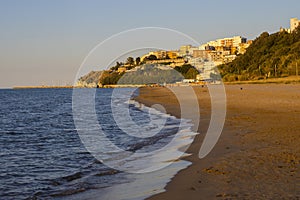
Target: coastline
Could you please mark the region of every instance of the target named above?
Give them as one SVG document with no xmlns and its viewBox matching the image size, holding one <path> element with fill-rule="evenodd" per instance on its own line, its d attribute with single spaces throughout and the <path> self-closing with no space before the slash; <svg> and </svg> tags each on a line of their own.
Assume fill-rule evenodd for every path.
<svg viewBox="0 0 300 200">
<path fill-rule="evenodd" d="M 166 187 L 166 192 L 148 198 L 153 200 L 168 199 L 222 199 L 226 198 L 241 199 L 249 199 L 300 198 L 300 187 L 297 181 L 299 177 L 300 159 L 299 139 L 300 121 L 299 117 L 300 111 L 300 84 L 277 84 L 251 85 L 244 84 L 242 85 L 226 85 L 227 103 L 227 116 L 223 132 L 216 146 L 208 156 L 202 159 L 198 159 L 198 154 L 203 138 L 208 126 L 210 117 L 210 105 L 209 92 L 206 87 L 193 87 L 197 94 L 201 111 L 201 119 L 198 131 L 202 134 L 197 136 L 187 152 L 193 155 L 182 159 L 192 162 L 191 166 L 179 172 Z M 169 114 L 180 117 L 180 108 L 173 94 L 165 88 L 140 88 L 140 95 L 135 99 L 148 106 L 159 103 L 163 105 Z"/>
<path fill-rule="evenodd" d="M 16 86 L 11 89 L 58 89 L 71 88 L 75 88 L 77 87 L 73 86 L 69 85 L 71 86 Z"/>
<path fill-rule="evenodd" d="M 234 85 L 255 84 L 299 84 L 300 82 L 300 76 L 287 76 L 289 77 L 273 78 L 258 80 L 240 81 L 224 82 L 225 85 Z M 3 88 L 6 89 L 42 89 L 61 88 L 97 88 L 95 87 L 78 86 L 68 85 L 39 85 L 37 86 L 15 86 L 11 88 Z M 117 84 L 113 85 L 105 85 L 99 88 L 125 88 L 146 87 L 150 87 L 148 86 L 155 87 L 160 87 L 159 85 L 155 84 L 151 85 L 143 84 L 124 84 L 120 85 Z M 171 87 L 188 86 L 185 84 L 181 85 L 179 84 L 168 84 L 166 85 Z M 202 86 L 207 85 L 203 83 L 201 84 L 197 84 L 191 83 L 188 85 L 195 87 Z"/>
</svg>

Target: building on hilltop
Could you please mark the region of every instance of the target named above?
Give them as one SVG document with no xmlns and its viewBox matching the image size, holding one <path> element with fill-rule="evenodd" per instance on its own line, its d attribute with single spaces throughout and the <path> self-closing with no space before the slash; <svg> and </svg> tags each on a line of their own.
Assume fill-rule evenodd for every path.
<svg viewBox="0 0 300 200">
<path fill-rule="evenodd" d="M 280 32 L 284 32 L 291 33 L 291 29 L 290 28 L 286 28 L 280 27 Z"/>
<path fill-rule="evenodd" d="M 235 37 L 228 38 L 218 39 L 214 41 L 211 41 L 199 47 L 199 49 L 211 50 L 222 51 L 222 52 L 229 51 L 231 55 L 232 54 L 243 54 L 245 51 L 245 46 L 246 48 L 250 45 L 247 45 L 247 39 L 241 36 L 233 36 Z"/>
<path fill-rule="evenodd" d="M 125 67 L 119 67 L 117 70 L 118 73 L 126 72 L 127 70 L 127 68 Z"/>
<path fill-rule="evenodd" d="M 300 24 L 300 20 L 299 20 L 296 18 L 291 18 L 290 21 L 290 31 L 293 32 L 299 25 Z"/>
<path fill-rule="evenodd" d="M 181 66 L 188 63 L 200 69 L 203 63 L 210 61 L 217 65 L 226 63 L 231 62 L 240 54 L 245 54 L 246 50 L 250 45 L 252 41 L 247 41 L 247 39 L 241 36 L 236 36 L 227 38 L 219 39 L 211 41 L 198 47 L 195 47 L 191 45 L 186 45 L 180 46 L 179 50 L 166 50 L 152 51 L 145 55 L 141 56 L 141 61 L 147 64 L 167 64 L 172 67 Z M 151 59 L 148 58 L 153 55 Z"/>
<path fill-rule="evenodd" d="M 238 50 L 239 54 L 243 54 L 247 51 L 246 50 L 253 42 L 254 41 L 250 40 L 245 43 L 243 43 L 239 44 Z"/>
<path fill-rule="evenodd" d="M 218 40 L 208 42 L 207 44 L 210 46 L 214 46 L 215 47 L 219 46 L 226 47 L 237 47 L 242 43 L 246 43 L 247 41 L 247 39 L 243 37 L 239 36 L 235 36 L 231 38 L 216 39 Z"/>
<path fill-rule="evenodd" d="M 179 51 L 173 51 L 175 50 L 171 51 L 167 51 L 166 54 L 169 59 L 176 59 L 179 55 Z"/>
<path fill-rule="evenodd" d="M 190 49 L 191 51 L 192 45 L 183 45 L 185 46 L 181 46 L 179 50 L 179 56 L 185 56 L 191 54 Z"/>
<path fill-rule="evenodd" d="M 157 59 L 161 60 L 166 59 L 176 59 L 179 55 L 179 51 L 175 50 L 165 51 L 167 50 L 162 50 L 158 51 L 152 51 L 147 54 L 146 54 L 142 56 L 141 57 L 141 61 L 142 61 L 147 57 L 151 55 L 155 55 Z"/>
<path fill-rule="evenodd" d="M 146 60 L 145 63 L 148 64 L 162 64 L 169 63 L 167 64 L 171 67 L 181 66 L 185 64 L 186 64 L 186 60 L 183 58 L 177 58 L 175 59 L 167 59 L 151 60 Z"/>
<path fill-rule="evenodd" d="M 204 59 L 205 60 L 209 60 L 210 57 L 207 51 L 205 50 L 201 50 L 197 49 L 199 50 L 194 50 L 193 53 L 193 58 L 199 58 L 199 57 Z"/>
<path fill-rule="evenodd" d="M 238 54 L 244 54 L 251 43 L 251 41 L 247 41 L 247 39 L 241 36 L 234 36 L 234 37 L 218 39 L 213 41 L 209 41 L 209 42 L 200 46 L 198 51 L 195 51 L 194 55 L 192 56 L 197 57 L 201 57 L 205 58 L 205 57 L 201 51 L 204 51 L 208 53 L 212 61 L 217 65 L 226 63 L 231 62 L 235 59 Z"/>
<path fill-rule="evenodd" d="M 290 18 L 290 28 L 288 29 L 280 27 L 280 32 L 285 32 L 292 33 L 300 24 L 300 20 L 299 20 L 296 18 Z"/>
</svg>

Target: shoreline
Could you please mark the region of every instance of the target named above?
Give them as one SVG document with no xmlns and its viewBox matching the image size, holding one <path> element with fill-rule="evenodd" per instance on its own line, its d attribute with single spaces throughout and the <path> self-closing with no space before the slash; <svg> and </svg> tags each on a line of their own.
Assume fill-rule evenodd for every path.
<svg viewBox="0 0 300 200">
<path fill-rule="evenodd" d="M 276 78 L 272 78 L 260 80 L 239 81 L 228 82 L 224 82 L 224 85 L 235 85 L 256 84 L 300 84 L 300 76 L 288 76 L 290 77 Z M 5 89 L 40 89 L 61 88 L 97 88 L 95 87 L 87 87 L 79 86 L 67 85 L 63 86 L 57 85 L 50 86 L 52 85 L 42 85 L 38 86 L 15 86 L 11 88 L 2 88 Z M 155 85 L 151 86 L 143 84 L 135 84 L 133 85 L 106 85 L 98 88 L 123 88 L 142 87 L 162 87 Z M 185 84 L 182 85 L 178 84 L 170 84 L 167 86 L 179 87 L 183 86 L 183 87 L 188 85 Z M 205 84 L 190 84 L 189 86 L 195 87 L 207 85 Z"/>
<path fill-rule="evenodd" d="M 165 186 L 166 192 L 147 198 L 152 200 L 169 199 L 222 199 L 226 198 L 245 199 L 262 198 L 266 199 L 279 198 L 300 198 L 299 184 L 296 180 L 299 176 L 300 159 L 299 139 L 300 121 L 297 117 L 300 113 L 300 84 L 268 84 L 260 85 L 243 84 L 241 85 L 225 85 L 228 100 L 226 121 L 223 132 L 216 146 L 208 156 L 202 159 L 198 159 L 198 153 L 210 119 L 210 106 L 209 93 L 206 87 L 193 87 L 198 96 L 201 112 L 201 122 L 198 130 L 201 134 L 197 136 L 187 152 L 193 155 L 182 159 L 192 162 L 192 165 L 176 174 L 174 178 Z M 174 96 L 165 88 L 140 88 L 140 95 L 135 99 L 147 106 L 157 103 L 162 104 L 169 114 L 180 117 L 180 110 Z"/>
<path fill-rule="evenodd" d="M 10 89 L 57 89 L 72 88 L 77 88 L 74 86 L 16 86 Z"/>
</svg>

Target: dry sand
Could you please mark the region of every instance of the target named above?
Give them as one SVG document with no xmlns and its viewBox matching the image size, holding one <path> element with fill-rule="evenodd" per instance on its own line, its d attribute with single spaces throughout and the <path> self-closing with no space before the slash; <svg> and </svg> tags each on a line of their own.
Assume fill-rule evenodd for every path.
<svg viewBox="0 0 300 200">
<path fill-rule="evenodd" d="M 202 159 L 198 159 L 198 153 L 210 120 L 210 100 L 208 88 L 193 87 L 197 94 L 201 111 L 201 119 L 199 131 L 201 135 L 197 136 L 188 151 L 192 156 L 185 158 L 193 163 L 190 167 L 179 172 L 166 187 L 167 191 L 149 198 L 153 200 L 168 199 L 177 200 L 188 199 L 194 200 L 205 199 L 300 199 L 300 84 L 270 84 L 256 85 L 226 85 L 227 105 L 227 114 L 224 128 L 221 137 L 212 152 L 206 157 Z M 170 114 L 180 117 L 180 108 L 175 96 L 167 88 L 140 88 L 140 95 L 137 100 L 149 106 L 158 103 L 163 105 Z"/>
</svg>

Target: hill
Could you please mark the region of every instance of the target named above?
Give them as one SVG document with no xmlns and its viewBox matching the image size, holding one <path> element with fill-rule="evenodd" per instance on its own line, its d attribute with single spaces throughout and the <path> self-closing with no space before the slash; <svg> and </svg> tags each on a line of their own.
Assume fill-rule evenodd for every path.
<svg viewBox="0 0 300 200">
<path fill-rule="evenodd" d="M 80 78 L 79 79 L 77 83 L 77 86 L 84 87 L 96 87 L 98 83 L 100 77 L 102 73 L 102 71 L 93 71 L 89 72 L 89 73 L 85 75 Z"/>
<path fill-rule="evenodd" d="M 279 32 L 271 34 L 264 32 L 257 38 L 253 42 L 248 48 L 246 53 L 237 57 L 233 62 L 226 64 L 218 66 L 219 69 L 224 81 L 233 81 L 256 80 L 268 78 L 281 77 L 285 77 L 297 74 L 297 61 L 300 69 L 300 26 L 295 31 L 291 33 L 283 32 Z"/>
<path fill-rule="evenodd" d="M 99 86 L 107 85 L 124 84 L 140 84 L 161 83 L 159 84 L 166 83 L 174 83 L 178 81 L 182 81 L 184 78 L 189 79 L 195 79 L 197 74 L 200 73 L 193 66 L 189 64 L 185 64 L 181 66 L 176 66 L 174 69 L 169 66 L 165 64 L 144 64 L 132 67 L 132 69 L 125 72 L 120 72 L 113 70 L 114 68 L 103 72 L 99 80 Z"/>
<path fill-rule="evenodd" d="M 174 83 L 178 81 L 181 81 L 184 77 L 178 72 L 169 67 L 164 65 L 154 64 L 147 64 L 140 66 L 135 68 L 135 69 L 128 72 L 124 74 L 118 82 L 118 84 L 153 84 Z"/>
</svg>

